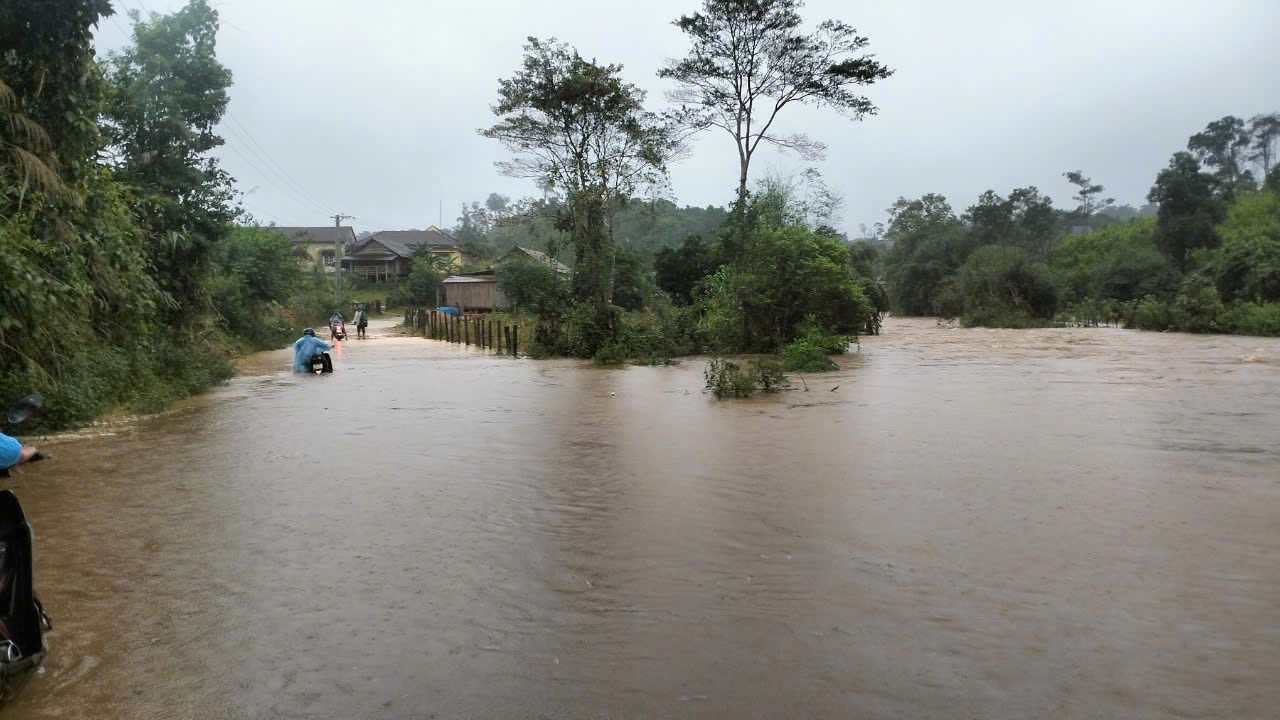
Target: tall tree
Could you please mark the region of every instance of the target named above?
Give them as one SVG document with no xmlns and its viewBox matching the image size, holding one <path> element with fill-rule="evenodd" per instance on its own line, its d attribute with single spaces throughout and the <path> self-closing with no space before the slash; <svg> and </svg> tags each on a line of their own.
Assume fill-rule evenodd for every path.
<svg viewBox="0 0 1280 720">
<path fill-rule="evenodd" d="M 489 194 L 485 202 L 485 207 L 489 212 L 500 216 L 509 210 L 511 203 L 511 199 L 507 196 L 494 192 Z"/>
<path fill-rule="evenodd" d="M 939 299 L 944 281 L 962 265 L 974 248 L 972 235 L 954 212 L 945 197 L 939 194 L 927 194 L 916 200 L 899 198 L 889 210 L 890 220 L 885 236 L 892 244 L 884 259 L 885 277 L 888 282 L 890 298 L 895 311 L 907 315 L 926 315 L 939 311 Z"/>
<path fill-rule="evenodd" d="M 1058 235 L 1058 218 L 1050 198 L 1041 194 L 1034 186 L 1014 189 L 1006 199 L 991 190 L 984 192 L 975 204 L 966 210 L 963 219 L 969 224 L 973 247 L 992 245 L 1021 248 L 1041 258 L 1047 258 Z"/>
<path fill-rule="evenodd" d="M 613 327 L 603 317 L 612 295 L 614 249 L 610 219 L 616 209 L 639 188 L 665 183 L 667 163 L 680 147 L 667 126 L 643 107 L 645 92 L 620 78 L 621 66 L 588 61 L 564 43 L 530 37 L 526 45 L 522 67 L 510 78 L 499 80 L 499 100 L 493 108 L 498 123 L 479 132 L 484 136 L 501 142 L 517 155 L 515 159 L 498 163 L 505 174 L 537 180 L 547 188 L 564 192 L 567 202 L 559 225 L 570 233 L 575 251 L 574 293 L 577 299 L 595 304 L 601 322 Z"/>
<path fill-rule="evenodd" d="M 1258 114 L 1250 120 L 1249 130 L 1252 140 L 1251 148 L 1254 152 L 1250 154 L 1248 159 L 1258 164 L 1261 168 L 1264 179 L 1270 173 L 1276 157 L 1276 146 L 1280 139 L 1280 113 Z"/>
<path fill-rule="evenodd" d="M 1236 191 L 1244 185 L 1253 185 L 1252 175 L 1244 166 L 1245 154 L 1253 140 L 1243 119 L 1233 116 L 1226 116 L 1208 124 L 1205 130 L 1189 138 L 1187 147 L 1205 167 L 1212 168 L 1220 189 L 1228 198 L 1233 197 Z"/>
<path fill-rule="evenodd" d="M 94 59 L 93 38 L 94 28 L 102 19 L 113 14 L 110 0 L 5 0 L 0 7 L 0 82 L 9 89 L 7 101 L 0 97 L 0 105 L 27 118 L 37 126 L 48 142 L 35 144 L 46 146 L 57 155 L 55 163 L 65 176 L 75 178 L 95 168 L 94 157 L 101 143 L 98 125 L 100 75 Z M 24 145 L 10 119 L 5 124 L 6 146 Z"/>
<path fill-rule="evenodd" d="M 224 235 L 235 214 L 231 178 L 208 153 L 224 143 L 215 130 L 227 108 L 231 73 L 216 57 L 217 12 L 204 0 L 193 0 L 173 14 L 142 17 L 135 12 L 132 44 L 108 57 L 109 96 L 106 117 L 118 176 L 147 194 L 139 218 L 152 240 L 152 257 L 170 295 L 176 315 L 192 318 L 203 295 L 200 281 L 212 248 Z"/>
<path fill-rule="evenodd" d="M 673 24 L 689 37 L 692 45 L 686 58 L 667 62 L 658 75 L 678 83 L 670 97 L 692 111 L 686 119 L 696 128 L 717 127 L 733 137 L 739 154 L 738 200 L 746 198 L 751 161 L 762 143 L 796 151 L 805 159 L 818 159 L 825 151 L 824 144 L 802 134 L 782 134 L 775 125 L 778 115 L 790 104 L 806 104 L 830 107 L 856 120 L 877 111 L 871 101 L 857 92 L 859 88 L 889 77 L 893 72 L 864 51 L 870 41 L 844 22 L 826 19 L 810 33 L 801 29 L 801 0 L 703 0 L 702 11 L 676 19 Z"/>
<path fill-rule="evenodd" d="M 1214 227 L 1224 216 L 1223 203 L 1215 194 L 1218 183 L 1214 176 L 1204 173 L 1195 157 L 1186 152 L 1178 152 L 1173 156 L 1168 167 L 1160 172 L 1148 196 L 1150 202 L 1158 203 L 1156 242 L 1160 249 L 1173 259 L 1180 269 L 1185 269 L 1190 251 L 1204 247 L 1215 247 L 1220 243 Z"/>
<path fill-rule="evenodd" d="M 1077 187 L 1075 198 L 1078 204 L 1076 211 L 1087 224 L 1091 224 L 1090 221 L 1094 213 L 1100 212 L 1115 203 L 1115 199 L 1101 196 L 1105 189 L 1103 185 L 1094 183 L 1079 170 L 1063 173 L 1069 183 Z"/>
</svg>

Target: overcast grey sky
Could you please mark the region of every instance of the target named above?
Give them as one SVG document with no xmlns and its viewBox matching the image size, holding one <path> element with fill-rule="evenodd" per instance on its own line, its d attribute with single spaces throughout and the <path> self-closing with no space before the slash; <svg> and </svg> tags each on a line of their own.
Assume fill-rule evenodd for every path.
<svg viewBox="0 0 1280 720">
<path fill-rule="evenodd" d="M 810 22 L 832 17 L 849 22 L 871 39 L 871 50 L 898 74 L 866 91 L 881 112 L 860 124 L 808 107 L 783 110 L 783 130 L 807 132 L 830 146 L 826 161 L 813 164 L 846 199 L 841 223 L 850 233 L 885 218 L 884 210 L 898 197 L 941 191 L 961 211 L 983 190 L 1034 184 L 1065 208 L 1072 192 L 1060 173 L 1081 168 L 1121 201 L 1140 205 L 1156 173 L 1192 134 L 1217 117 L 1280 111 L 1280 0 L 966 0 L 897 0 L 890 2 L 809 0 L 802 14 Z M 626 79 L 648 90 L 650 109 L 662 107 L 667 84 L 655 75 L 664 59 L 683 54 L 687 42 L 669 21 L 700 6 L 699 0 L 473 0 L 466 2 L 391 0 L 211 0 L 222 14 L 218 56 L 235 73 L 221 156 L 256 216 L 283 225 L 327 225 L 333 212 L 351 213 L 360 231 L 424 226 L 455 221 L 460 204 L 498 192 L 516 197 L 535 193 L 530 182 L 501 177 L 492 163 L 508 156 L 498 143 L 478 137 L 476 129 L 489 124 L 498 80 L 517 68 L 525 36 L 558 37 L 599 61 L 622 63 Z M 736 182 L 736 152 L 727 134 L 702 135 L 691 157 L 671 168 L 675 200 L 683 205 L 726 204 Z M 179 8 L 183 0 L 113 0 L 121 15 L 104 23 L 97 37 L 100 52 L 125 42 L 128 8 L 161 12 Z M 753 164 L 753 176 L 808 166 L 794 155 L 766 154 Z"/>
</svg>

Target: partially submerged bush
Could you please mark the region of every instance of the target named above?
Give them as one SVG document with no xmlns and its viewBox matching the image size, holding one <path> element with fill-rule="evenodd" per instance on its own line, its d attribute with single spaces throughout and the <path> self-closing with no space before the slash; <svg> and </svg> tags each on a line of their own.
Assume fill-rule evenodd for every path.
<svg viewBox="0 0 1280 720">
<path fill-rule="evenodd" d="M 837 364 L 830 358 L 824 348 L 814 344 L 805 338 L 788 343 L 782 350 L 784 368 L 788 371 L 807 373 L 829 372 L 838 368 Z"/>
<path fill-rule="evenodd" d="M 704 375 L 706 382 L 706 389 L 710 390 L 718 399 L 750 397 L 757 389 L 757 381 L 750 374 L 743 372 L 739 365 L 731 361 L 721 358 L 714 358 L 708 362 Z"/>
<path fill-rule="evenodd" d="M 1280 303 L 1256 303 L 1237 303 L 1226 310 L 1220 320 L 1225 330 L 1238 334 L 1275 337 L 1280 337 Z"/>
<path fill-rule="evenodd" d="M 1172 324 L 1172 316 L 1168 305 L 1151 296 L 1147 296 L 1138 303 L 1134 311 L 1131 320 L 1126 324 L 1130 327 L 1141 330 L 1158 331 L 1168 330 Z"/>
<path fill-rule="evenodd" d="M 774 392 L 780 389 L 785 383 L 784 364 L 781 358 L 774 356 L 767 356 L 749 360 L 750 375 L 759 387 L 766 392 Z"/>
<path fill-rule="evenodd" d="M 1172 322 L 1173 328 L 1184 332 L 1201 333 L 1221 332 L 1219 317 L 1225 310 L 1217 288 L 1212 285 L 1194 278 L 1184 283 L 1183 289 L 1175 299 L 1171 307 Z"/>
<path fill-rule="evenodd" d="M 847 352 L 850 342 L 848 336 L 836 334 L 825 329 L 819 325 L 813 315 L 809 315 L 800 324 L 797 329 L 798 333 L 797 340 L 806 342 L 817 347 L 827 354 L 842 354 Z"/>
<path fill-rule="evenodd" d="M 593 362 L 598 365 L 620 365 L 627 361 L 627 352 L 625 346 L 619 343 L 608 343 L 600 348 L 593 357 Z"/>
</svg>

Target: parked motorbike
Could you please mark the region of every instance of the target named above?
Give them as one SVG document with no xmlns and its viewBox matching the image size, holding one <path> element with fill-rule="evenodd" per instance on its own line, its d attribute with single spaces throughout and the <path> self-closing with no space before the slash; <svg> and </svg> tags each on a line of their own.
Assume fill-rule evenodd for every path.
<svg viewBox="0 0 1280 720">
<path fill-rule="evenodd" d="M 341 341 L 346 339 L 345 326 L 343 321 L 338 321 L 331 324 L 330 328 L 331 330 L 331 340 L 337 340 Z"/>
<path fill-rule="evenodd" d="M 7 699 L 30 677 L 30 672 L 41 665 L 47 654 L 46 635 L 52 628 L 52 624 L 34 590 L 34 534 L 17 497 L 11 490 L 3 489 L 0 493 L 0 703 Z M 8 413 L 8 426 L 20 424 L 43 407 L 43 399 L 38 393 L 25 397 Z M 38 452 L 25 462 L 30 463 L 45 460 L 47 456 Z M 0 468 L 0 477 L 9 477 L 12 468 Z"/>
</svg>

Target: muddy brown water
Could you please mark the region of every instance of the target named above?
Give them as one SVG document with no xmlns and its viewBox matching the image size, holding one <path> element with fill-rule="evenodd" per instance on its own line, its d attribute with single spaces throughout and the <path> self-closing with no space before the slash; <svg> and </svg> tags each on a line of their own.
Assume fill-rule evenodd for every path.
<svg viewBox="0 0 1280 720">
<path fill-rule="evenodd" d="M 344 344 L 331 377 L 294 377 L 286 353 L 255 355 L 232 383 L 163 415 L 52 440 L 53 459 L 12 480 L 37 528 L 40 591 L 56 623 L 49 662 L 5 712 L 9 718 L 1275 718 L 1280 702 L 1280 341 L 1100 330 L 947 330 L 922 320 L 892 320 L 835 374 L 807 378 L 809 389 L 720 403 L 701 393 L 701 361 L 668 368 L 599 369 L 573 362 L 502 359 L 451 345 L 381 334 Z"/>
</svg>

